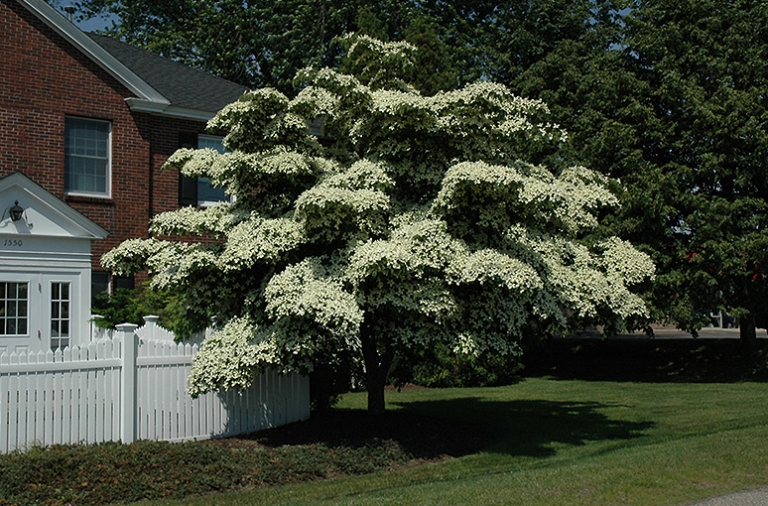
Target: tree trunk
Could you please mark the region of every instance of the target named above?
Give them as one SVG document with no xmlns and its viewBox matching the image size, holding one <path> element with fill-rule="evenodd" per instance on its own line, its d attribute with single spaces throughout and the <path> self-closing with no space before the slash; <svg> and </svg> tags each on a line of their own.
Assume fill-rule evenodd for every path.
<svg viewBox="0 0 768 506">
<path fill-rule="evenodd" d="M 372 415 L 379 415 L 384 413 L 385 409 L 385 397 L 384 392 L 390 367 L 393 359 L 393 354 L 387 351 L 380 351 L 377 345 L 376 337 L 371 330 L 370 315 L 366 314 L 363 324 L 361 326 L 361 343 L 365 372 L 366 384 L 368 392 L 368 413 Z"/>
<path fill-rule="evenodd" d="M 743 349 L 748 352 L 754 352 L 757 348 L 757 340 L 754 314 L 750 312 L 740 318 L 739 329 L 741 344 Z"/>
<path fill-rule="evenodd" d="M 367 409 L 369 415 L 382 415 L 385 411 L 385 394 L 386 378 L 379 374 L 373 373 L 375 374 L 367 374 L 368 405 Z"/>
</svg>

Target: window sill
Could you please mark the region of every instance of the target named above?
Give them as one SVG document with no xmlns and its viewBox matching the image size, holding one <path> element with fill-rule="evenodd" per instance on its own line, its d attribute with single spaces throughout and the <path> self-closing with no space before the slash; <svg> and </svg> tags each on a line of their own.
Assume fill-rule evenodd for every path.
<svg viewBox="0 0 768 506">
<path fill-rule="evenodd" d="M 96 204 L 114 206 L 114 200 L 109 196 L 84 195 L 82 194 L 65 194 L 65 201 L 68 203 L 72 202 L 77 203 L 81 203 Z"/>
</svg>

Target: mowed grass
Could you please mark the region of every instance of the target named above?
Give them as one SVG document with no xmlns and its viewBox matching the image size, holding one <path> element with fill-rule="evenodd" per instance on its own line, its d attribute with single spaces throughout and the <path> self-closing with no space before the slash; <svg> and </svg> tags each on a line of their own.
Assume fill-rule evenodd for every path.
<svg viewBox="0 0 768 506">
<path fill-rule="evenodd" d="M 768 485 L 768 393 L 764 382 L 694 383 L 679 382 L 599 381 L 579 379 L 556 379 L 549 376 L 528 378 L 508 387 L 465 389 L 426 389 L 387 392 L 388 409 L 440 417 L 475 427 L 495 435 L 495 442 L 479 453 L 437 463 L 382 473 L 175 501 L 146 502 L 142 504 L 239 505 L 291 505 L 296 504 L 371 505 L 431 504 L 556 506 L 561 505 L 682 505 L 728 492 Z M 349 394 L 342 399 L 338 409 L 364 410 L 366 394 Z"/>
</svg>

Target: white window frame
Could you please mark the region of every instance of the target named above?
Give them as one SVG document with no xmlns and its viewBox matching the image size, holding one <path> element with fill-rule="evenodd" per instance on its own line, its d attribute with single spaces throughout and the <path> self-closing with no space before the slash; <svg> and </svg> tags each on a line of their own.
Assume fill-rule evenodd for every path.
<svg viewBox="0 0 768 506">
<path fill-rule="evenodd" d="M 82 196 L 104 198 L 111 198 L 112 166 L 112 123 L 111 121 L 74 116 L 66 116 L 65 123 L 71 120 L 102 125 L 107 125 L 107 148 L 105 173 L 105 191 L 91 191 L 76 189 L 66 189 L 67 169 L 67 161 L 66 146 L 67 142 L 66 133 L 64 138 L 65 148 L 65 172 L 64 176 L 65 180 L 65 194 L 75 196 Z M 84 155 L 76 155 L 82 157 L 88 157 Z M 100 157 L 97 159 L 104 159 Z"/>
</svg>

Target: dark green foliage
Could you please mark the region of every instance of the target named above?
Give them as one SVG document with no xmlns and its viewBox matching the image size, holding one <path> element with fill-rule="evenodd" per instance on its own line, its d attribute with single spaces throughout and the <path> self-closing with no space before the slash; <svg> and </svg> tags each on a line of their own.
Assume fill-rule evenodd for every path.
<svg viewBox="0 0 768 506">
<path fill-rule="evenodd" d="M 518 379 L 521 368 L 519 357 L 503 357 L 495 355 L 485 355 L 478 357 L 470 355 L 453 353 L 446 345 L 438 345 L 435 349 L 420 353 L 398 363 L 390 376 L 394 386 L 400 386 L 409 383 L 432 388 L 459 387 L 477 387 L 498 386 L 512 384 Z"/>
<path fill-rule="evenodd" d="M 85 446 L 74 445 L 54 446 L 49 449 L 35 447 L 24 453 L 0 455 L 0 506 L 44 504 L 50 506 L 73 504 L 80 506 L 139 501 L 143 499 L 176 499 L 213 492 L 267 486 L 326 478 L 332 476 L 362 474 L 389 469 L 392 465 L 407 462 L 411 457 L 392 441 L 372 440 L 367 444 L 359 446 L 327 446 L 323 444 L 288 446 L 272 449 L 255 446 L 231 448 L 214 444 L 194 442 L 173 444 L 161 442 L 140 441 L 129 445 L 113 443 Z"/>
<path fill-rule="evenodd" d="M 576 379 L 596 381 L 670 383 L 721 383 L 764 382 L 768 380 L 768 344 L 762 339 L 756 353 L 745 353 L 738 340 L 711 338 L 693 339 L 689 337 L 656 339 L 638 337 L 630 339 L 555 339 L 550 341 L 546 347 L 524 356 L 524 377 L 553 377 L 559 379 Z"/>
<path fill-rule="evenodd" d="M 337 403 L 341 395 L 352 390 L 354 385 L 361 382 L 362 371 L 359 371 L 351 357 L 341 354 L 335 357 L 318 357 L 309 375 L 310 383 L 310 404 L 313 412 L 327 411 Z"/>
<path fill-rule="evenodd" d="M 112 294 L 104 293 L 97 296 L 91 312 L 103 316 L 95 320 L 96 325 L 102 328 L 112 328 L 123 323 L 144 324 L 143 316 L 154 315 L 159 316 L 159 324 L 163 327 L 174 332 L 179 338 L 186 338 L 192 334 L 204 330 L 209 324 L 211 318 L 207 315 L 200 315 L 192 314 L 183 294 L 178 294 L 168 290 L 162 291 L 153 290 L 145 283 L 135 289 L 118 289 Z"/>
</svg>

